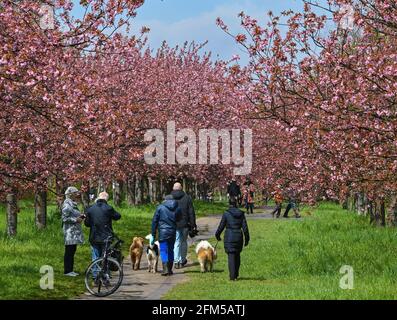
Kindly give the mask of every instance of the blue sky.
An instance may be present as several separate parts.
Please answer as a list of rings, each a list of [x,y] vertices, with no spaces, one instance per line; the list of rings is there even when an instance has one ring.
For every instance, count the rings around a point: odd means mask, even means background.
[[[229,59],[235,54],[239,54],[244,64],[246,58],[240,47],[216,25],[215,21],[217,17],[221,17],[231,30],[238,32],[240,31],[238,13],[243,11],[261,21],[265,21],[268,10],[278,13],[287,9],[298,9],[302,7],[302,0],[146,0],[145,4],[138,10],[138,14],[134,24],[139,30],[141,26],[148,26],[151,30],[149,37],[149,45],[155,49],[165,40],[172,46],[182,44],[186,41],[194,41],[201,43],[208,40],[208,43],[204,50],[213,52],[213,58]]]
[[[238,13],[243,11],[261,21],[265,22],[267,18],[267,13],[270,9],[275,13],[279,13],[284,10],[290,9],[297,10],[301,10],[303,5],[301,0],[146,0],[143,6],[138,9],[137,16],[134,20],[132,32],[138,33],[142,26],[146,26],[150,28],[149,39],[149,44],[151,48],[155,49],[159,47],[165,39],[172,46],[183,44],[186,41],[193,41],[202,43],[208,40],[208,43],[204,50],[213,52],[213,58],[230,59],[233,55],[238,54],[241,58],[240,62],[244,64],[247,60],[240,47],[216,25],[215,21],[217,17],[221,17],[234,33],[240,32]]]

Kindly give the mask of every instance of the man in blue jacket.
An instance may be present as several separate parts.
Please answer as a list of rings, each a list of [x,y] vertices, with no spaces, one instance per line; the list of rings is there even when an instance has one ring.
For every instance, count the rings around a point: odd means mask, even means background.
[[[160,244],[160,252],[163,268],[162,276],[173,275],[172,270],[174,259],[174,247],[176,236],[176,224],[181,218],[181,211],[178,205],[177,201],[173,200],[173,196],[167,195],[163,203],[158,206],[154,215],[152,222],[152,236],[150,241],[153,245],[156,237],[156,231],[158,231],[158,240]]]

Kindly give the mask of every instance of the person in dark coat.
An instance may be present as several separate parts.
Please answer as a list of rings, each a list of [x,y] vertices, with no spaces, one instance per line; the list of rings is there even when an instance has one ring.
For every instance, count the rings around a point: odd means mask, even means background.
[[[224,239],[224,245],[225,251],[228,255],[228,262],[229,274],[230,280],[235,280],[239,277],[240,259],[240,254],[243,248],[243,245],[246,246],[249,244],[250,238],[248,227],[244,213],[244,212],[237,208],[236,208],[234,203],[232,203],[227,211],[223,215],[221,221],[217,230],[215,234],[217,240],[221,242],[221,235],[224,229],[226,228]]]
[[[152,236],[149,244],[154,245],[157,230],[158,236],[158,240],[160,244],[160,252],[163,268],[162,276],[173,275],[172,269],[174,260],[174,248],[176,236],[177,223],[181,218],[181,211],[178,206],[178,202],[174,200],[172,196],[168,195],[163,203],[158,206],[154,215],[152,222]]]
[[[198,230],[197,229],[195,211],[193,206],[193,202],[190,196],[183,191],[181,183],[175,183],[173,187],[171,194],[174,200],[176,200],[181,211],[181,216],[180,220],[176,224],[176,237],[174,249],[174,262],[175,268],[179,269],[187,264],[187,256],[188,246],[187,241],[189,232]]]
[[[237,204],[238,200],[241,196],[241,189],[234,178],[233,178],[231,182],[228,185],[227,189],[227,193],[229,197],[229,205],[234,204],[237,208]]]
[[[109,196],[106,192],[99,193],[99,195],[94,205],[93,205],[86,210],[86,218],[84,221],[85,226],[90,228],[90,232],[89,239],[91,245],[92,253],[92,260],[95,260],[102,256],[105,245],[105,241],[111,236],[113,236],[112,220],[119,220],[121,216],[114,208],[107,204]],[[95,280],[97,271],[94,267],[93,272],[93,277]]]

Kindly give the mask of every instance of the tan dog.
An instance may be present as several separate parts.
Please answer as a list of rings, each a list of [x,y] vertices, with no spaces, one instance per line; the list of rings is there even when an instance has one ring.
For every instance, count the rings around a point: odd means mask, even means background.
[[[141,237],[134,237],[132,243],[130,247],[130,252],[131,262],[133,270],[139,270],[140,268],[141,256],[142,258],[144,243],[144,239]]]
[[[198,260],[200,264],[201,272],[203,273],[208,271],[212,272],[213,270],[213,264],[217,257],[216,251],[212,245],[207,241],[200,241],[196,248],[196,252]]]

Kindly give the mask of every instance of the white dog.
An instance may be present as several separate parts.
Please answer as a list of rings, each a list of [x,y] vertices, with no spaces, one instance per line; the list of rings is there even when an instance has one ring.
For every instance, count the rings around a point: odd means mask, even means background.
[[[213,271],[213,267],[214,261],[217,257],[217,254],[215,248],[207,241],[200,241],[196,247],[196,252],[198,260],[200,264],[201,270],[202,273],[207,272],[209,268],[210,273],[211,272]]]
[[[157,240],[152,246],[150,243],[151,236],[150,234],[145,237],[145,238],[149,240],[149,245],[147,248],[146,253],[148,264],[148,272],[156,273],[157,271],[159,256],[159,243]]]

